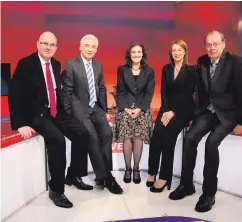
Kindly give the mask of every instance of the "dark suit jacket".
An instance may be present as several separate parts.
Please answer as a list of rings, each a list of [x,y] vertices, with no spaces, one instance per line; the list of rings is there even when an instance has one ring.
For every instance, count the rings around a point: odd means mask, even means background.
[[[154,92],[155,82],[154,70],[151,67],[147,66],[141,69],[140,72],[139,76],[137,78],[137,83],[135,80],[133,76],[131,68],[125,65],[118,67],[117,90],[117,104],[119,111],[121,111],[132,106],[134,102],[141,110],[146,111],[150,106]]]
[[[210,67],[210,59],[207,55],[201,56],[198,60],[198,80],[196,97],[198,100],[198,106],[201,111],[205,110],[210,103],[209,98],[211,98],[211,102],[220,121],[223,126],[228,129],[232,127],[237,124],[242,124],[242,58],[236,55],[231,54],[228,52],[224,51],[219,61],[218,65],[216,69],[214,78],[211,85],[209,84],[208,79]]]
[[[46,85],[44,75],[39,57],[37,52],[36,52],[20,60],[18,63],[9,86],[9,104],[10,114],[12,129],[15,130],[23,126],[31,126],[34,118],[44,114],[47,111],[49,104]],[[63,103],[61,95],[60,80],[60,71],[61,67],[60,62],[52,58],[51,63],[55,78],[56,86],[57,105],[57,109],[63,109]]]
[[[184,115],[188,115],[192,112],[194,112],[195,104],[193,96],[195,91],[196,79],[196,67],[191,65],[183,65],[176,79],[174,79],[174,66],[170,64],[165,64],[162,71],[161,90],[161,100],[162,106],[161,108],[162,112],[172,111],[176,113],[176,114],[180,114],[184,113]]]
[[[90,98],[86,72],[83,61],[80,55],[76,57],[72,58],[65,63],[63,72],[62,73],[62,83],[63,87],[62,89],[64,97],[64,107],[67,112],[72,115],[79,120],[81,120],[88,114],[88,110],[89,98]],[[94,73],[95,85],[97,100],[98,105],[107,113],[107,103],[106,88],[104,84],[102,65],[99,61],[92,59],[92,65]]]

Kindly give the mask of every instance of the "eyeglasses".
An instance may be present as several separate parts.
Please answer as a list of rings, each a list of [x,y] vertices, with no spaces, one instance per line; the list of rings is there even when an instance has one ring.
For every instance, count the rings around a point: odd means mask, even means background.
[[[46,47],[49,47],[50,45],[50,48],[53,48],[57,46],[58,45],[53,43],[43,42],[40,41],[38,42]]]
[[[211,43],[213,44],[209,43],[205,44],[206,48],[211,48],[213,46],[215,48],[217,48],[222,42],[218,43]]]

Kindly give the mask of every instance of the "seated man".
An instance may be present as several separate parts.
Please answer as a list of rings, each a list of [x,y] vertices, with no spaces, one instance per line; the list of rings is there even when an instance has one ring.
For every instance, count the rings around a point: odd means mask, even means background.
[[[54,204],[60,207],[69,208],[73,205],[64,194],[65,173],[66,163],[66,151],[65,136],[73,142],[71,159],[72,177],[78,179],[80,187],[86,189],[92,189],[93,187],[83,184],[81,177],[87,175],[87,149],[88,143],[87,131],[83,124],[79,123],[64,111],[63,105],[63,101],[60,82],[60,73],[61,67],[60,62],[52,58],[57,50],[57,40],[54,34],[50,32],[44,32],[37,42],[37,47],[38,51],[20,60],[16,68],[11,81],[9,91],[9,105],[12,130],[18,130],[24,140],[31,137],[32,133],[36,132],[44,137],[45,143],[47,149],[49,169],[51,178],[49,182],[49,198],[53,200]]]
[[[105,185],[111,193],[117,194],[121,194],[123,191],[114,178],[111,173],[112,167],[112,132],[107,119],[109,117],[107,113],[107,103],[106,88],[104,84],[102,66],[100,62],[93,59],[98,47],[98,39],[92,35],[86,35],[81,39],[80,46],[81,55],[72,58],[65,63],[64,69],[62,75],[62,81],[64,97],[65,110],[76,118],[79,122],[84,124],[89,133],[90,143],[88,150],[93,168],[96,175],[96,184],[103,188]]]
[[[198,59],[198,75],[196,99],[198,103],[198,112],[185,138],[184,145],[184,151],[182,165],[181,181],[176,190],[170,193],[169,198],[173,200],[178,200],[195,193],[195,188],[193,184],[193,173],[196,161],[197,147],[202,138],[209,132],[205,145],[205,163],[203,173],[204,178],[203,185],[203,193],[200,197],[195,207],[195,211],[202,212],[210,211],[215,203],[215,195],[217,191],[217,186],[218,180],[217,176],[219,165],[219,152],[218,147],[228,134],[234,129],[235,133],[238,134],[242,132],[242,58],[238,56],[225,51],[225,39],[223,34],[217,31],[213,31],[206,34],[204,41],[207,52],[207,54]]]

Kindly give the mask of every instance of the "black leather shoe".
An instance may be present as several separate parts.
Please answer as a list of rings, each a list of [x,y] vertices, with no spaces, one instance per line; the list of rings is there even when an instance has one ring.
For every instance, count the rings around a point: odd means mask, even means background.
[[[69,208],[73,207],[73,205],[64,194],[63,192],[63,194],[59,194],[53,191],[49,190],[49,198],[53,201],[56,206],[64,208]]]
[[[199,200],[196,205],[195,208],[196,211],[199,212],[206,212],[211,210],[213,205],[215,204],[215,196],[206,196],[203,194],[202,194],[199,199]]]
[[[135,184],[139,184],[141,182],[140,171],[139,170],[135,170],[134,168],[133,173],[133,181]]]
[[[178,200],[182,199],[186,196],[194,194],[196,192],[195,189],[194,185],[192,183],[192,186],[188,187],[183,185],[179,185],[174,191],[170,193],[169,198],[172,200]]]
[[[126,169],[125,172],[123,180],[125,183],[130,183],[131,181],[131,179],[132,169]]]
[[[66,184],[70,186],[73,185],[77,187],[78,189],[83,190],[93,190],[93,186],[89,185],[84,183],[81,177],[68,177],[67,175],[65,183]]]
[[[158,188],[154,186],[150,187],[150,191],[154,193],[161,193],[164,189],[166,186],[168,191],[169,189],[170,191],[171,184],[172,183],[167,181],[162,187]]]
[[[156,176],[154,176],[154,181],[148,181],[147,179],[146,184],[147,187],[152,187],[154,184],[156,180]]]
[[[123,190],[122,189],[116,181],[115,178],[111,178],[113,179],[109,179],[105,180],[105,185],[106,187],[111,193],[116,194],[122,194],[123,192]]]

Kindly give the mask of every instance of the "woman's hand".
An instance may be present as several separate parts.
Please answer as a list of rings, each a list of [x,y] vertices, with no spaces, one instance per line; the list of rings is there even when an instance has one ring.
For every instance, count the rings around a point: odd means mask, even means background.
[[[161,121],[165,127],[167,126],[170,121],[174,116],[175,115],[174,112],[170,111],[166,112],[164,112],[162,116]]]
[[[130,110],[132,109],[126,108],[124,110],[128,115],[132,117],[132,112],[134,111]]]
[[[124,110],[130,117],[135,118],[140,114],[141,110],[140,108],[133,109],[125,108]]]
[[[141,109],[139,108],[135,108],[137,109],[133,109],[132,112],[132,118],[136,118],[138,115],[139,117],[139,115],[141,111]]]

